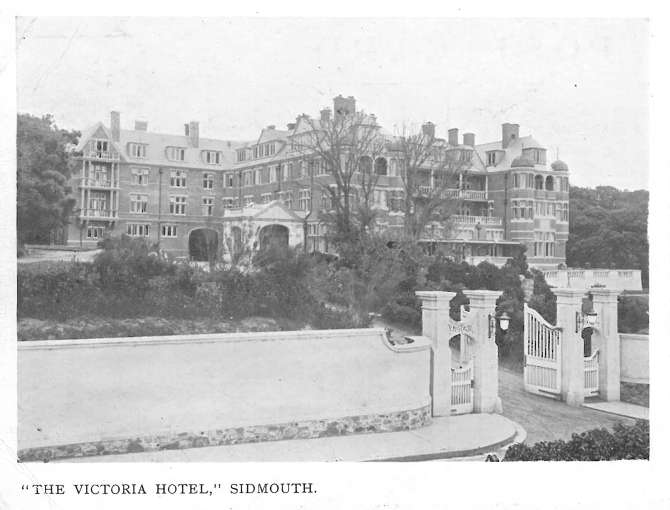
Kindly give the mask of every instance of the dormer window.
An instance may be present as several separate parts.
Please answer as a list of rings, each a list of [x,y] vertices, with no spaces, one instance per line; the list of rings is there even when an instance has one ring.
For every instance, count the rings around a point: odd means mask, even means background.
[[[246,149],[241,149],[237,151],[237,162],[241,162],[246,160]]]
[[[542,165],[546,164],[546,150],[539,148],[528,148],[523,150],[523,156],[536,164]]]
[[[219,151],[202,151],[202,158],[205,163],[215,165],[221,164],[222,160],[222,153]]]
[[[172,161],[185,161],[185,148],[175,147],[167,147],[166,152],[167,158]]]
[[[130,157],[135,158],[142,159],[146,158],[146,144],[134,143],[128,143],[128,153]]]
[[[470,150],[461,150],[460,153],[460,161],[464,162],[468,162],[471,161],[472,155],[472,151]]]

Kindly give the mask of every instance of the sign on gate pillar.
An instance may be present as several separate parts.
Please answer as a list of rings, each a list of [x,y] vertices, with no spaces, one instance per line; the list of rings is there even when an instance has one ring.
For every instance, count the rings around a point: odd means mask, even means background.
[[[615,401],[620,399],[620,341],[618,333],[618,319],[617,298],[619,291],[606,288],[591,288],[590,292],[593,298],[593,307],[597,315],[598,325],[594,334],[598,336],[599,362],[599,396],[607,401]]]
[[[451,412],[451,351],[449,345],[449,338],[454,335],[449,334],[449,312],[450,302],[456,294],[452,292],[432,291],[421,291],[415,293],[422,301],[422,334],[432,340],[431,360],[431,373],[430,392],[432,399],[432,416],[449,416]]]
[[[472,336],[474,340],[473,352],[474,406],[474,412],[481,413],[502,412],[502,407],[498,392],[498,348],[495,342],[495,327],[491,328],[490,323],[495,320],[495,307],[496,301],[501,295],[502,291],[476,290],[467,290],[463,292],[470,299],[470,311],[469,316],[473,316],[472,329]]]
[[[562,344],[560,349],[561,357],[560,363],[561,377],[561,397],[570,406],[581,406],[584,401],[584,352],[583,341],[581,337],[581,331],[577,331],[576,324],[576,313],[581,314],[582,306],[582,300],[585,294],[584,289],[566,288],[551,289],[557,298],[557,326],[562,328],[561,340]]]

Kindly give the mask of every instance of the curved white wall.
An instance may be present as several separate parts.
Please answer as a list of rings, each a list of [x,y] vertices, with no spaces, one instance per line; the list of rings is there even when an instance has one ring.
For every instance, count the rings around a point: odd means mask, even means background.
[[[428,345],[390,347],[382,329],[365,329],[206,335],[88,340],[21,342],[18,349],[19,448],[161,433],[216,429],[381,413],[415,409],[429,404],[430,350]]]

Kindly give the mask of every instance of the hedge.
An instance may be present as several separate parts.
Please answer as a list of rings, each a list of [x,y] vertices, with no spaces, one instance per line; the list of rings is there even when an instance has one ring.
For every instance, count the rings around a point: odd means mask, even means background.
[[[505,454],[504,461],[599,461],[633,459],[649,459],[649,421],[639,420],[633,425],[615,424],[612,432],[604,428],[591,430],[580,434],[573,434],[571,440],[567,441],[561,440],[549,442],[542,441],[530,446],[519,444],[511,446]]]

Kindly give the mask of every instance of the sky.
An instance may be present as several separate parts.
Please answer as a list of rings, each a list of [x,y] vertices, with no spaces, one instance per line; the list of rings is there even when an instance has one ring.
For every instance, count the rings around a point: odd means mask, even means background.
[[[438,135],[446,137],[449,127],[475,133],[477,144],[501,139],[501,123],[520,123],[520,136],[532,135],[548,149],[547,160],[561,159],[569,165],[572,183],[581,186],[611,185],[624,189],[649,189],[649,21],[638,19],[388,18],[18,18],[17,23],[17,108],[20,113],[53,114],[59,127],[82,130],[100,120],[109,125],[109,110],[120,110],[122,127],[131,129],[136,119],[147,120],[151,131],[180,134],[186,121],[199,120],[202,137],[253,141],[263,127],[272,124],[282,127],[303,112],[314,116],[338,94],[356,97],[357,107],[375,115],[387,130],[417,129],[425,121],[435,122]]]

